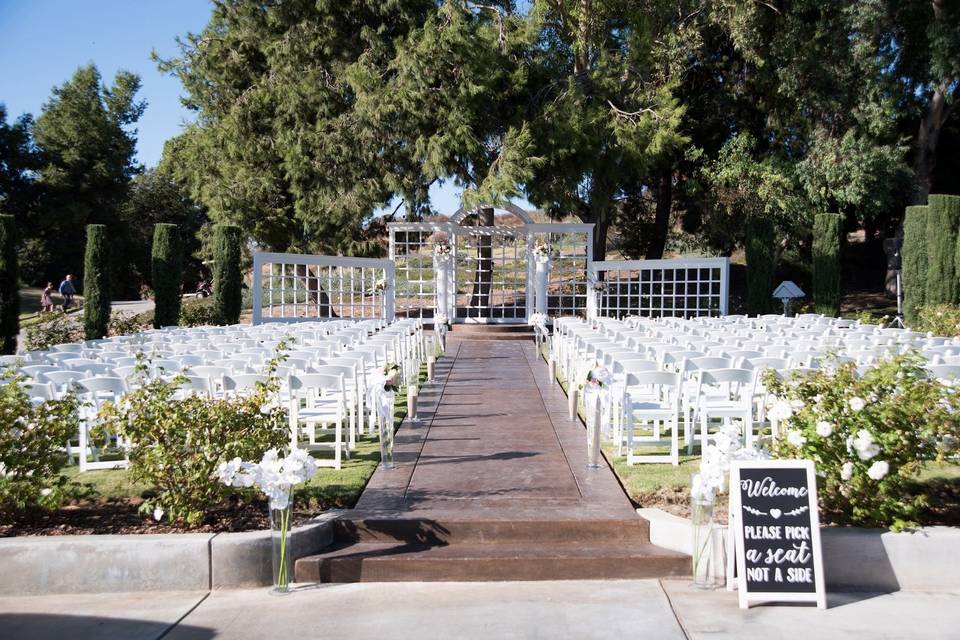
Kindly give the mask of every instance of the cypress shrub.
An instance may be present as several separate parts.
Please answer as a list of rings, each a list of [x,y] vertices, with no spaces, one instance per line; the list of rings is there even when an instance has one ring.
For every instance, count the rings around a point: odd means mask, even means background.
[[[87,233],[83,280],[84,310],[84,331],[86,340],[100,339],[107,336],[111,311],[110,275],[111,271],[109,245],[106,225],[90,224],[87,228]]]
[[[17,238],[15,220],[12,215],[0,215],[0,335],[1,340],[0,353],[7,355],[15,354],[17,349],[17,338],[19,331],[19,315],[20,311],[18,259],[16,250]]]
[[[926,238],[928,257],[925,304],[954,304],[960,301],[960,287],[957,282],[956,262],[958,230],[960,226],[960,196],[946,195],[930,195],[928,201],[927,224]]]
[[[152,251],[152,282],[155,300],[154,327],[172,326],[178,324],[181,302],[182,264],[182,249],[178,227],[174,224],[155,224]]]
[[[747,274],[746,313],[754,315],[768,313],[772,306],[776,260],[776,237],[774,223],[769,218],[753,217],[748,220],[745,231],[745,247]]]
[[[214,226],[212,243],[213,265],[213,296],[216,315],[222,324],[238,324],[242,303],[242,286],[241,255],[242,233],[239,227],[222,224]]]
[[[840,311],[841,285],[841,267],[840,262],[842,218],[839,214],[829,213],[816,214],[814,221],[812,250],[813,260],[813,292],[815,312],[833,317],[838,316]]]
[[[918,320],[919,309],[925,302],[926,285],[928,262],[926,239],[928,207],[924,205],[906,206],[904,222],[904,234],[901,252],[901,273],[903,292],[903,307],[905,323],[909,326],[914,326]]]

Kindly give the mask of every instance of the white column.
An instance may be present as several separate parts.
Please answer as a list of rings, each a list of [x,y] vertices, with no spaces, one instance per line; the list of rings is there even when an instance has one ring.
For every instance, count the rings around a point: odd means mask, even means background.
[[[453,289],[452,284],[452,272],[453,262],[452,257],[434,257],[434,263],[436,290],[436,313],[450,316],[450,312]]]
[[[549,278],[549,274],[552,268],[552,262],[549,257],[545,258],[536,257],[535,260],[535,312],[540,313],[547,314],[547,287]]]

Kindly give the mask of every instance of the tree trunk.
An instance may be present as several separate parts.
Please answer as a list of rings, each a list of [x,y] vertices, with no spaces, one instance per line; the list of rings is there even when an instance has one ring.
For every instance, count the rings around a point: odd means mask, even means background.
[[[668,168],[661,173],[657,189],[656,210],[653,234],[646,255],[646,259],[662,259],[669,230],[670,215],[672,203],[672,169]]]
[[[936,162],[936,153],[940,135],[943,126],[949,114],[949,109],[946,102],[946,95],[941,87],[937,87],[921,121],[918,133],[916,153],[914,164],[915,182],[915,188],[911,204],[925,205],[932,186],[932,177]]]
[[[477,235],[477,267],[476,276],[474,280],[469,313],[471,317],[483,317],[487,318],[491,316],[490,301],[490,296],[493,272],[492,245],[492,236],[486,235]],[[494,226],[494,208],[482,208],[478,210],[478,226]]]
[[[323,287],[320,275],[318,275],[306,265],[302,264],[297,264],[295,268],[298,279],[301,279],[308,292],[307,297],[308,301],[318,306],[318,317],[336,318],[339,317],[335,311],[330,300],[329,296]]]

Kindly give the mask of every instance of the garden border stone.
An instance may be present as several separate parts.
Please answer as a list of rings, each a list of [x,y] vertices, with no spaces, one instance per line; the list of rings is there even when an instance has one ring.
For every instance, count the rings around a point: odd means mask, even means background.
[[[822,526],[821,531],[824,571],[827,588],[833,591],[957,591],[960,587],[960,528],[942,526],[922,527],[910,532],[893,532],[883,529],[874,529]],[[653,544],[688,554],[692,552],[692,521],[655,508],[638,508],[637,513],[649,522],[650,539]],[[726,541],[727,529],[724,525],[723,532]]]
[[[69,593],[100,593],[154,591],[190,591],[267,586],[272,581],[272,567],[270,530],[235,533],[29,536],[0,539],[0,571],[5,577],[0,583],[0,595],[19,595]],[[293,559],[319,552],[333,541],[331,521],[336,514],[323,514],[309,524],[294,528],[290,535]]]

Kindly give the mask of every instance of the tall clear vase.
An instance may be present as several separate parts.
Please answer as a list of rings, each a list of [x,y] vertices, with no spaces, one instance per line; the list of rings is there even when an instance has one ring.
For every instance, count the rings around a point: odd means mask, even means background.
[[[270,593],[274,595],[284,595],[289,593],[293,575],[293,560],[290,545],[290,537],[292,506],[292,495],[289,495],[284,508],[270,508],[272,550],[272,565],[273,587]]]
[[[723,586],[725,581],[725,550],[723,542],[723,532],[721,527],[717,525],[714,519],[714,502],[694,499],[691,504],[692,510],[693,539],[692,558],[692,569],[694,586],[701,589],[715,589]]]
[[[393,453],[394,443],[394,429],[395,393],[385,393],[383,398],[380,401],[382,404],[380,408],[381,414],[378,421],[380,453],[383,468],[388,470],[395,468]]]
[[[602,401],[600,396],[600,392],[596,391],[584,394],[584,408],[587,419],[587,438],[588,468],[600,468],[602,416]]]

